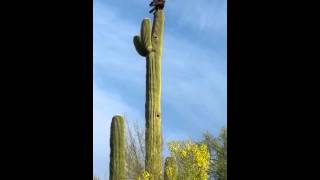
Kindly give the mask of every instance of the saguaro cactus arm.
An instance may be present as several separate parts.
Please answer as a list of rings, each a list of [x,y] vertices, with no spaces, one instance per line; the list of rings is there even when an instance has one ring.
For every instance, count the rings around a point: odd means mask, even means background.
[[[150,19],[146,18],[142,21],[141,25],[140,36],[135,35],[133,39],[134,45],[137,51],[141,56],[145,57],[152,51],[151,34],[151,28]]]
[[[146,18],[144,18],[141,25],[141,30],[140,34],[142,43],[145,48],[148,52],[151,52],[152,48],[151,39],[151,26],[150,19]]]
[[[125,129],[124,125],[124,121],[122,116],[117,115],[112,118],[111,126],[110,139],[110,159],[109,172],[110,170],[109,176],[109,180],[125,180],[125,133],[124,129]]]
[[[150,175],[152,180],[160,180],[162,177],[162,144],[161,121],[161,67],[162,47],[162,43],[164,27],[164,14],[161,9],[157,9],[154,14],[153,24],[151,30],[150,20],[146,18],[142,21],[140,33],[140,36],[135,36],[133,39],[134,44],[137,51],[141,56],[146,57],[146,100],[145,107],[146,129],[145,143],[146,145],[146,159],[145,164],[146,170]]]
[[[140,36],[134,36],[133,42],[136,50],[141,56],[145,57],[147,55],[147,51],[143,45],[142,44]]]

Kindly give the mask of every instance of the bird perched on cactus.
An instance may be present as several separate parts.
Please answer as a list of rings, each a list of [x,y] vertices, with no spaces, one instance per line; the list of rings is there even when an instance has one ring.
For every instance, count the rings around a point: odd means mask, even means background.
[[[162,10],[163,9],[165,4],[165,0],[152,0],[152,1],[149,5],[150,7],[154,7],[148,12],[150,13],[154,12],[156,10],[161,9]]]
[[[133,41],[136,51],[142,56],[146,58],[146,100],[145,107],[146,129],[145,143],[146,149],[146,159],[145,164],[146,170],[151,176],[151,180],[160,180],[162,175],[162,144],[161,121],[161,69],[162,47],[163,36],[164,26],[164,13],[160,5],[164,5],[164,1],[158,1],[152,1],[155,2],[151,5],[155,6],[153,23],[152,25],[152,30],[150,20],[146,18],[142,21],[140,33],[140,36],[134,36]]]

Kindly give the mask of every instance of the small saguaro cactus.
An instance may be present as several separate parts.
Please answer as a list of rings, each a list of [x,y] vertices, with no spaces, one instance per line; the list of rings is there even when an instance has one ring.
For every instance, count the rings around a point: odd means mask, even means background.
[[[109,180],[125,180],[125,133],[124,120],[122,116],[118,115],[117,115],[112,118],[111,126],[110,145],[110,159],[109,172],[110,170],[109,176]]]
[[[165,161],[164,178],[164,180],[177,180],[177,165],[175,159],[172,157],[167,157]]]
[[[146,147],[146,157],[145,164],[146,170],[150,175],[152,180],[160,180],[162,176],[162,144],[161,121],[161,65],[162,49],[162,45],[164,26],[164,14],[162,8],[158,8],[155,10],[153,24],[151,30],[151,24],[149,19],[145,18],[142,22],[141,27],[140,36],[134,36],[133,40],[136,50],[141,56],[146,57],[146,100],[145,107],[146,129],[145,143]]]

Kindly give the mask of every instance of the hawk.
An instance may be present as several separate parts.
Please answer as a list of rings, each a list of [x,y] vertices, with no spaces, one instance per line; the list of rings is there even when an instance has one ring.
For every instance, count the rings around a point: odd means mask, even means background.
[[[165,0],[152,0],[152,1],[149,5],[150,7],[154,7],[148,12],[150,13],[154,12],[156,10],[161,9],[162,10],[163,9],[165,4]]]

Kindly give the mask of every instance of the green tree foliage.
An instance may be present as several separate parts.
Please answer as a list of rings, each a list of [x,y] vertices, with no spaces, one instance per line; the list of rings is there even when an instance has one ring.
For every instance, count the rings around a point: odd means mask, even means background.
[[[200,142],[206,144],[210,153],[210,159],[209,174],[211,179],[218,180],[227,180],[227,127],[223,128],[222,129],[218,137],[214,137],[214,136],[207,132],[204,135],[204,139]]]

